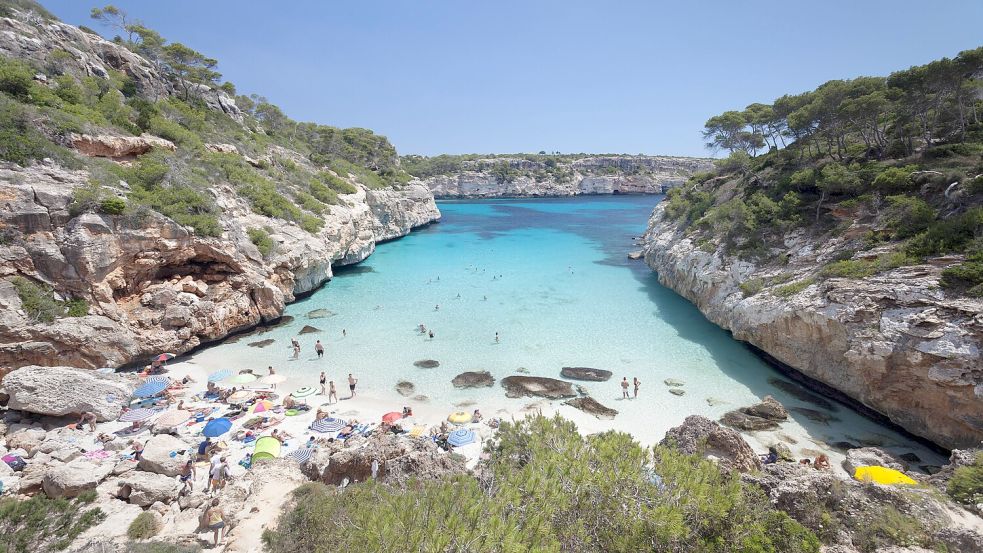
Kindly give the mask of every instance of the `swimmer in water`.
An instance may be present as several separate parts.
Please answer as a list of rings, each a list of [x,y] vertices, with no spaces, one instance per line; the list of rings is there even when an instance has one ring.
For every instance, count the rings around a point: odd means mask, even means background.
[[[433,310],[438,311],[439,311],[440,307],[438,303],[436,306],[435,304],[435,309]]]
[[[429,338],[432,339],[435,337],[433,330],[430,330],[429,333]]]

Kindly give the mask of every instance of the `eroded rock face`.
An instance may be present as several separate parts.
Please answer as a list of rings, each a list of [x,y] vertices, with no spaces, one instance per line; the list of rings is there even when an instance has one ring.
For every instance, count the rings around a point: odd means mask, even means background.
[[[341,444],[320,446],[315,456],[300,468],[309,479],[332,485],[367,481],[371,476],[373,459],[379,462],[378,478],[397,484],[410,478],[435,479],[464,472],[463,461],[444,454],[431,440],[401,440],[393,435],[369,440],[359,437],[346,441],[346,449],[341,449]],[[354,447],[353,440],[366,442],[363,447]]]
[[[682,425],[670,429],[660,444],[675,447],[686,454],[698,454],[715,458],[721,467],[742,472],[749,472],[761,468],[761,462],[750,446],[736,431],[726,428],[702,416],[693,415],[686,418]]]
[[[613,373],[608,370],[584,367],[563,367],[561,370],[561,377],[577,380],[601,382],[609,380]]]
[[[605,406],[588,396],[580,397],[566,401],[565,404],[574,407],[594,416],[599,419],[604,420],[611,420],[618,414],[617,410]]]
[[[488,371],[471,371],[458,374],[452,380],[452,385],[456,388],[474,388],[489,387],[493,386],[495,379]]]
[[[75,497],[85,490],[93,490],[107,476],[111,473],[114,465],[110,463],[99,464],[80,459],[56,467],[46,472],[42,480],[42,485],[45,493],[51,498],[70,498]]]
[[[8,408],[45,415],[61,416],[92,411],[100,421],[113,420],[119,417],[123,407],[130,397],[134,388],[131,382],[119,376],[102,374],[87,370],[64,367],[25,366],[11,372],[2,378],[2,385],[9,395]]]
[[[137,137],[127,136],[112,136],[106,135],[98,136],[73,134],[70,138],[71,146],[84,155],[95,157],[105,157],[115,159],[126,159],[145,154],[154,149],[160,149],[172,151],[176,150],[175,144],[168,140],[158,137],[145,134]]]
[[[949,296],[938,286],[942,267],[932,264],[899,268],[858,280],[833,278],[812,283],[788,298],[773,296],[767,289],[746,298],[739,285],[753,278],[766,279],[780,274],[794,283],[811,277],[818,268],[831,261],[838,252],[839,238],[816,243],[801,231],[787,235],[782,253],[782,266],[761,266],[724,254],[722,250],[710,252],[701,249],[680,225],[666,216],[662,204],[655,209],[645,236],[645,261],[658,272],[659,281],[693,302],[710,320],[783,363],[881,413],[909,431],[949,448],[968,447],[983,441],[983,300]]]
[[[170,503],[178,497],[181,486],[177,479],[162,474],[140,471],[130,471],[120,477],[119,495],[134,504],[144,507],[150,506],[157,502]]]
[[[672,187],[681,185],[692,173],[712,169],[712,161],[708,159],[661,156],[588,156],[569,162],[559,162],[558,167],[565,172],[566,178],[558,179],[550,172],[546,172],[546,163],[516,158],[502,158],[464,161],[462,170],[454,174],[433,176],[423,179],[423,183],[438,197],[565,196],[592,194],[659,194]],[[537,178],[524,173],[508,182],[502,182],[493,170],[500,163],[508,163],[512,168],[525,173],[538,173]]]
[[[501,386],[505,389],[507,397],[516,398],[527,396],[532,397],[541,397],[549,399],[557,399],[572,398],[578,396],[570,382],[550,378],[531,376],[513,376],[504,377],[501,381]]]

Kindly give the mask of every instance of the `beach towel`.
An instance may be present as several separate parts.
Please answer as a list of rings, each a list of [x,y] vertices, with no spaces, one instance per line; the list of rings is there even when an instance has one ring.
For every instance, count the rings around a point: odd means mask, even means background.
[[[410,430],[409,435],[412,437],[417,438],[421,437],[426,430],[426,425],[416,425]]]

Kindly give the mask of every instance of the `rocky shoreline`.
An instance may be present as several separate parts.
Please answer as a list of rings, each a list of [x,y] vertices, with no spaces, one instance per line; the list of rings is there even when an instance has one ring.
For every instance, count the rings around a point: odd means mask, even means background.
[[[817,280],[814,273],[837,254],[837,239],[818,244],[800,230],[786,237],[784,250],[773,252],[774,264],[760,264],[726,255],[720,247],[700,247],[677,222],[664,215],[664,204],[655,208],[644,239],[644,261],[657,272],[660,282],[694,303],[709,320],[733,333],[735,338],[751,344],[782,364],[840,392],[911,433],[949,449],[976,446],[983,438],[983,373],[980,354],[983,343],[983,301],[948,297],[938,287],[941,269],[931,264],[900,268],[859,280],[839,278]],[[750,281],[763,282],[780,279],[784,282],[802,284],[788,295],[766,290],[749,295],[741,285]]]

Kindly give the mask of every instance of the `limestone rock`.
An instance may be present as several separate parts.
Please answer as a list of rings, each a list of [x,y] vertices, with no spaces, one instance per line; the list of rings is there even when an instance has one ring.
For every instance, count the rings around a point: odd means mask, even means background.
[[[664,380],[664,385],[671,387],[680,387],[685,385],[685,382],[681,380],[673,378],[668,378]]]
[[[766,396],[760,403],[747,407],[743,407],[727,413],[720,419],[723,423],[738,429],[749,431],[770,430],[778,428],[779,422],[787,420],[788,414],[783,406],[771,396]]]
[[[42,480],[42,485],[45,493],[51,498],[73,498],[83,491],[95,489],[99,482],[110,474],[113,468],[113,463],[102,463],[98,464],[79,459],[56,467],[46,472]]]
[[[428,369],[432,368],[436,368],[440,365],[439,361],[430,359],[426,359],[422,360],[414,361],[413,365],[418,368],[424,368]]]
[[[890,454],[878,448],[872,447],[865,447],[851,449],[847,451],[843,464],[844,469],[852,476],[855,472],[857,467],[862,466],[882,466],[896,470],[903,471],[907,468],[905,464]]]
[[[206,143],[205,148],[212,152],[218,153],[233,154],[239,154],[238,148],[234,145],[230,144],[210,143]]]
[[[297,334],[302,335],[308,334],[317,333],[321,332],[321,330],[315,327],[309,325],[305,325]]]
[[[507,397],[514,398],[527,396],[534,397],[542,397],[550,399],[572,398],[578,396],[570,383],[552,378],[531,376],[518,376],[514,375],[506,377],[501,380],[501,386],[505,389]]]
[[[685,395],[685,390],[681,388],[675,387],[668,389],[668,391],[672,394],[677,396],[681,396]]]
[[[139,469],[146,471],[173,477],[179,475],[188,456],[179,452],[189,450],[191,446],[175,436],[168,434],[158,434],[149,439],[144,447],[144,451],[139,462]],[[172,452],[178,453],[174,456],[170,456]]]
[[[561,370],[561,377],[577,380],[601,382],[609,380],[612,376],[612,372],[608,370],[584,367],[563,367]]]
[[[415,391],[415,385],[411,382],[405,381],[401,381],[396,384],[395,389],[401,396],[405,397],[409,397],[413,395]]]
[[[26,428],[15,431],[6,437],[6,447],[11,450],[22,449],[31,454],[38,450],[41,444],[46,439],[46,432],[40,428]]]
[[[566,401],[565,404],[574,407],[594,416],[599,419],[604,420],[611,420],[618,414],[617,410],[609,408],[601,404],[589,396],[587,397],[579,397]]]
[[[494,377],[487,371],[473,371],[471,372],[464,372],[459,374],[452,379],[452,385],[456,388],[471,388],[492,387],[495,381]]]
[[[147,153],[156,148],[172,151],[176,150],[175,144],[169,140],[145,134],[137,137],[127,136],[100,136],[72,134],[69,139],[72,146],[84,155],[95,157],[106,157],[116,159],[122,159],[134,157]]]
[[[129,502],[143,507],[149,506],[157,502],[170,503],[178,497],[181,487],[177,479],[161,474],[157,474],[138,470],[128,472],[120,477],[121,488],[120,496],[129,500]]]
[[[133,392],[133,385],[121,377],[67,367],[26,366],[13,371],[3,377],[2,384],[9,395],[8,408],[46,415],[61,416],[92,411],[100,421],[113,420],[119,416],[125,403]]]
[[[761,466],[759,458],[748,444],[736,431],[722,427],[718,424],[702,416],[693,415],[686,418],[682,425],[670,429],[660,444],[675,447],[686,454],[697,454],[716,457],[723,468],[746,472],[757,470]]]
[[[746,414],[763,418],[768,420],[777,421],[782,421],[787,420],[788,414],[784,407],[776,400],[768,394],[760,403],[741,409]]]
[[[439,479],[450,475],[463,473],[464,465],[461,460],[443,453],[432,441],[426,440],[405,441],[389,434],[372,440],[365,440],[363,446],[357,447],[350,442],[344,450],[341,445],[330,444],[325,447],[320,447],[313,458],[301,467],[307,478],[331,485],[366,481],[372,476],[372,460],[379,460],[379,478],[398,485],[410,478],[427,479]]]

